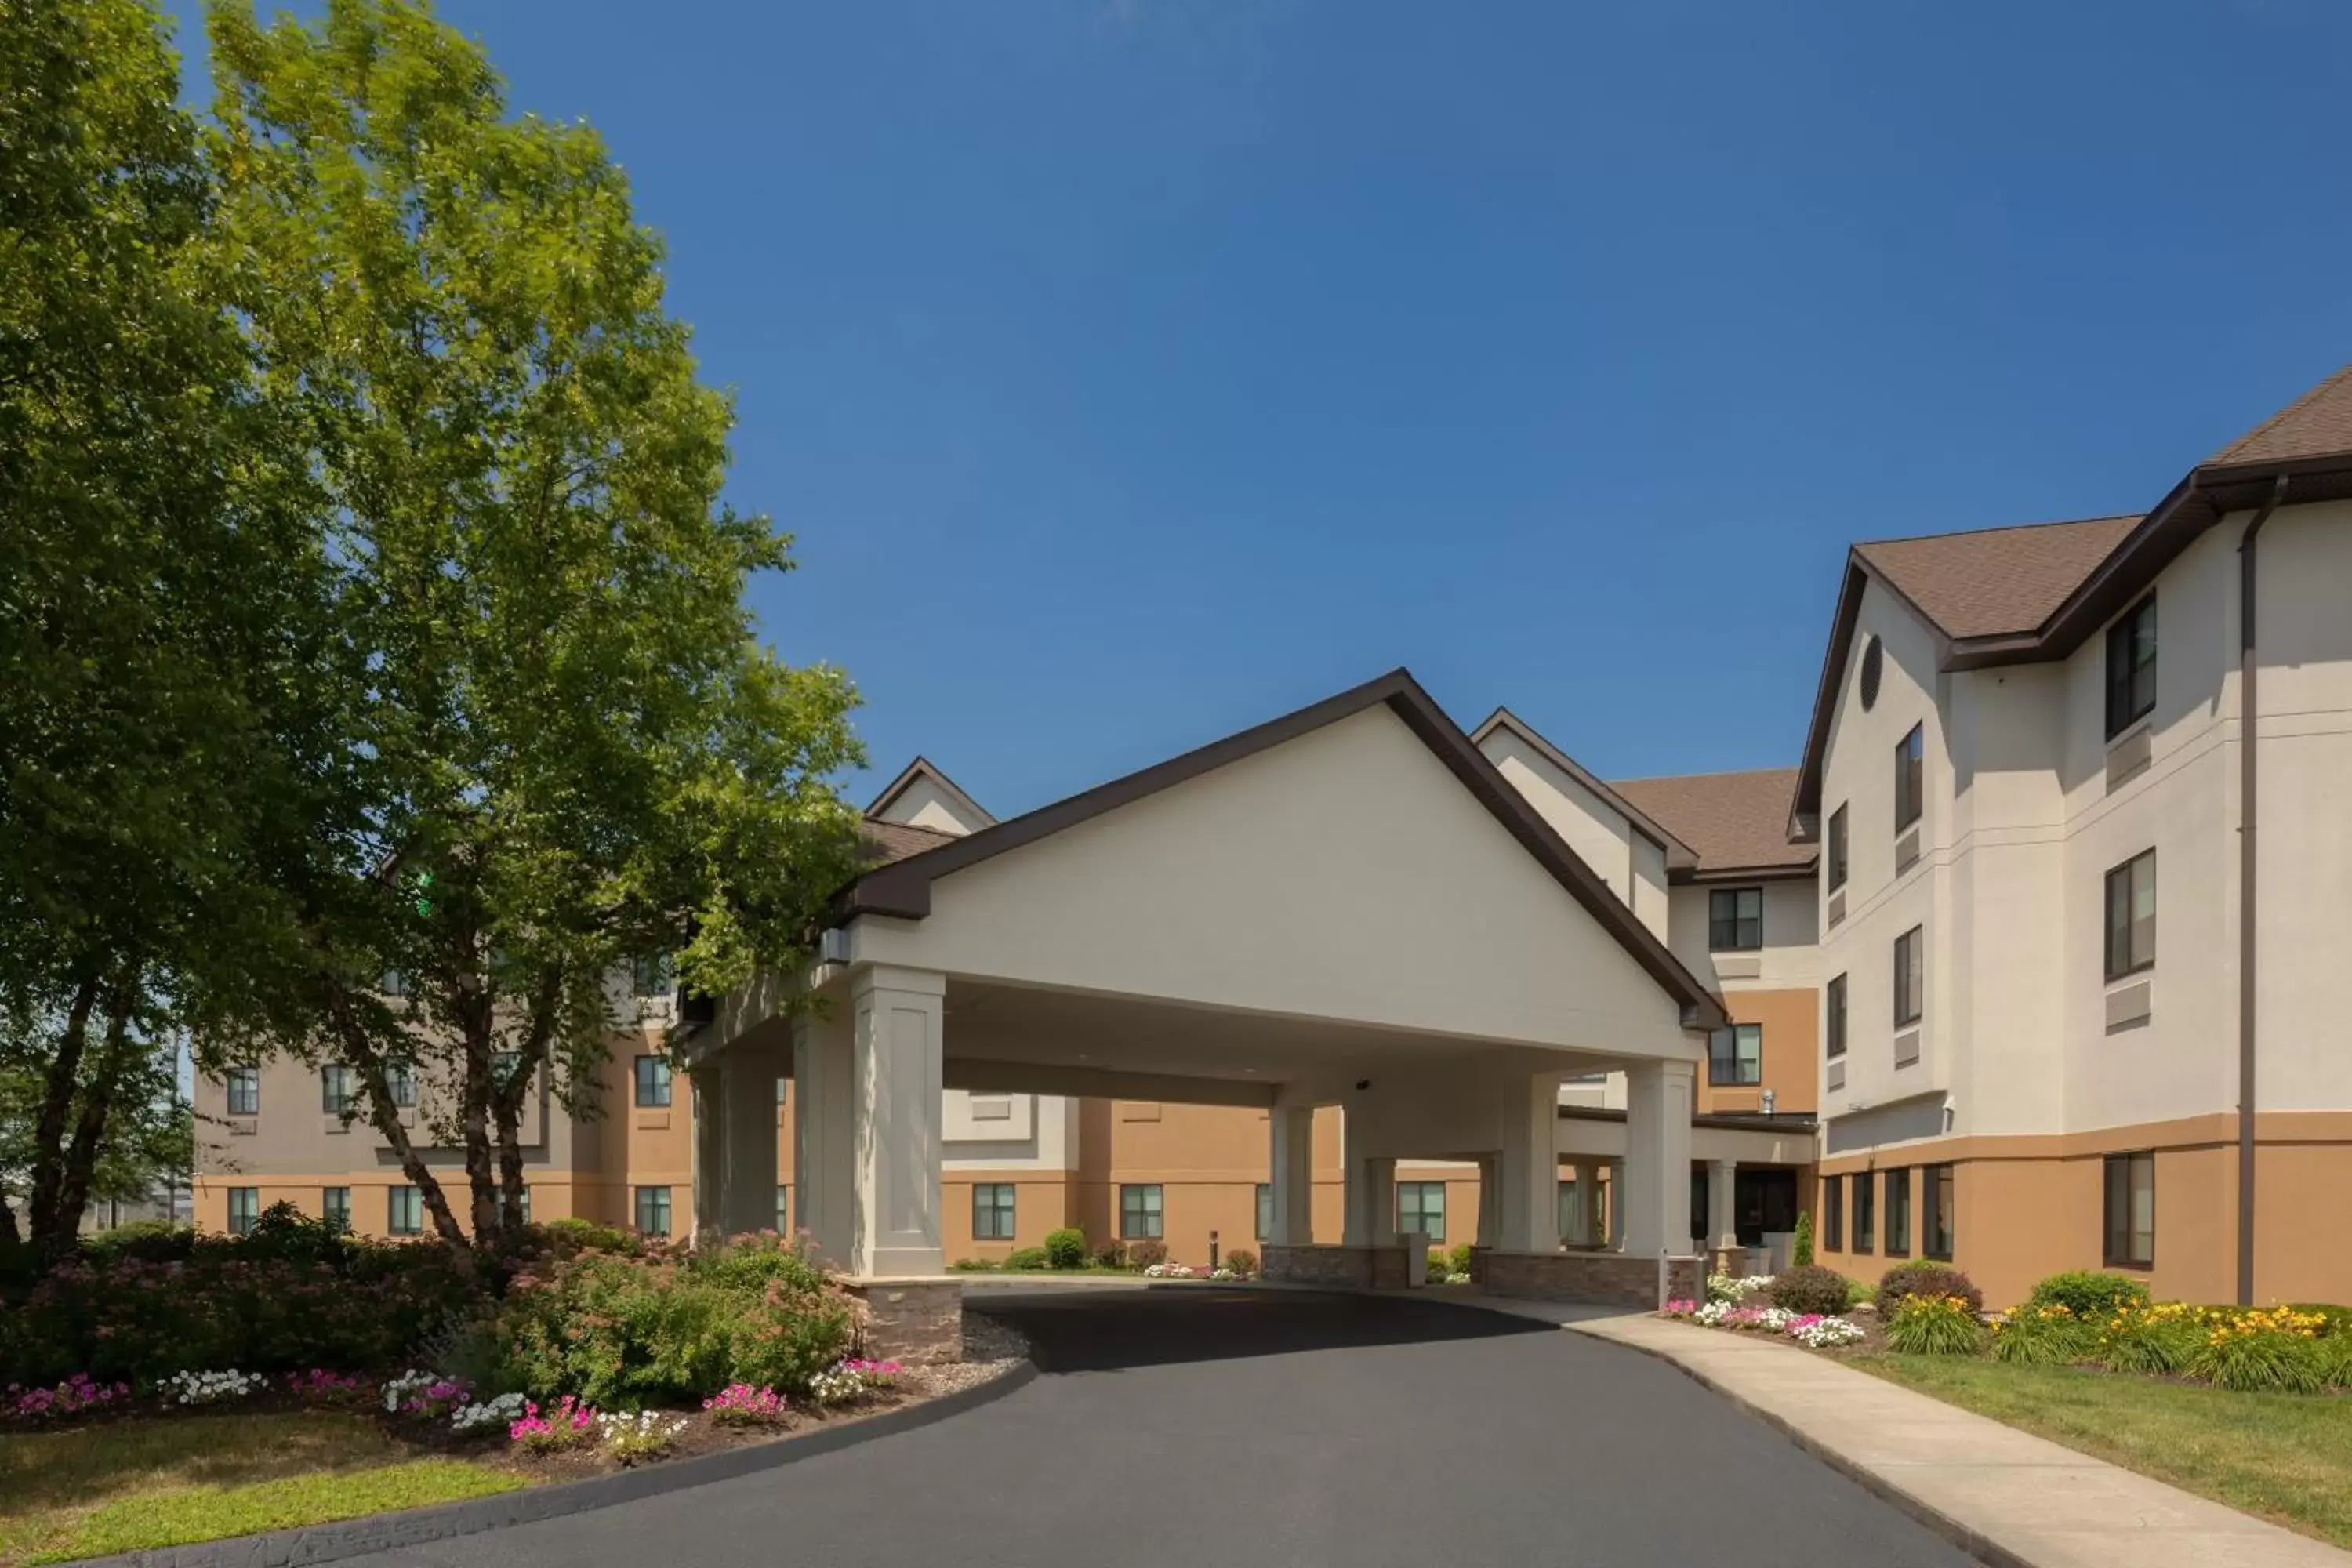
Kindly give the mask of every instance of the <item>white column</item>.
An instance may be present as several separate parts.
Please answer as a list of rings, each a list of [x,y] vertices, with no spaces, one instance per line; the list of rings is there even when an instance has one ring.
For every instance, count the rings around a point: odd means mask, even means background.
[[[1737,1235],[1736,1183],[1737,1161],[1717,1160],[1711,1163],[1709,1180],[1710,1245],[1715,1247],[1732,1247],[1738,1246]]]
[[[1695,1090],[1695,1068],[1689,1061],[1654,1061],[1634,1066],[1628,1072],[1627,1156],[1625,1161],[1624,1249],[1631,1256],[1687,1255],[1690,1250],[1689,1223],[1691,1120]]]
[[[1394,1219],[1396,1160],[1392,1157],[1354,1156],[1348,1161],[1345,1177],[1343,1245],[1353,1247],[1391,1245],[1395,1239]]]
[[[1507,1252],[1554,1252],[1558,1250],[1558,1095],[1560,1074],[1544,1074],[1523,1078],[1513,1076],[1504,1086],[1502,1097],[1502,1144],[1497,1163],[1500,1206],[1496,1246]]]
[[[1478,1157],[1478,1209],[1475,1245],[1482,1248],[1495,1248],[1500,1233],[1501,1200],[1499,1179],[1499,1155],[1489,1153]]]
[[[698,1242],[723,1235],[725,1229],[722,1194],[724,1163],[723,1144],[724,1090],[718,1064],[714,1059],[696,1067],[689,1071],[689,1103],[692,1121],[690,1149],[691,1173],[691,1233]]]
[[[776,1049],[736,1047],[722,1052],[718,1060],[721,1094],[719,1152],[721,1166],[719,1220],[726,1235],[742,1234],[772,1227],[778,1172],[774,1085],[784,1066]]]
[[[1576,1198],[1570,1216],[1570,1237],[1577,1246],[1589,1247],[1600,1245],[1601,1237],[1599,1191],[1601,1164],[1598,1161],[1584,1159],[1576,1162],[1573,1168],[1576,1185]]]
[[[1267,1245],[1291,1247],[1307,1246],[1312,1242],[1313,1149],[1313,1106],[1276,1106],[1270,1113],[1270,1179],[1273,1201],[1272,1226]]]
[[[1608,1161],[1610,1174],[1606,1202],[1607,1246],[1612,1248],[1621,1248],[1624,1246],[1626,1208],[1626,1161],[1620,1157]]]
[[[853,1231],[847,1266],[853,1275],[866,1277],[940,1274],[944,1266],[940,1237],[941,1112],[945,976],[938,973],[877,965],[858,971],[852,980]]]
[[[853,1246],[852,1025],[845,995],[820,996],[814,1011],[795,1018],[793,1029],[794,1208],[793,1218],[796,1231],[807,1233],[819,1254],[836,1268],[850,1268]]]

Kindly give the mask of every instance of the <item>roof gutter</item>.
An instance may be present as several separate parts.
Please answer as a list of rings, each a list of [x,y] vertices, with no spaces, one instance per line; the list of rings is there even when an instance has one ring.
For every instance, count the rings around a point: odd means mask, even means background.
[[[2257,546],[2259,534],[2287,493],[2291,478],[2283,472],[2275,478],[2270,494],[2243,531],[2239,547],[2241,668],[2239,703],[2241,764],[2239,818],[2240,873],[2238,1186],[2236,1296],[2240,1305],[2252,1305],[2255,1279],[2255,1229],[2257,1026],[2256,970],[2258,746],[2257,742]]]

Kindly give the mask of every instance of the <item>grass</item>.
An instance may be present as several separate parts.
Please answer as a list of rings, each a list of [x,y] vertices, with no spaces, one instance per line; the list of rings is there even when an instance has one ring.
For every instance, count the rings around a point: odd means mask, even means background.
[[[1964,1357],[1873,1354],[1846,1357],[1847,1363],[1939,1399],[2343,1547],[2352,1549],[2352,1397],[2234,1393],[2198,1384],[2061,1367],[2018,1366]]]
[[[0,1568],[20,1568],[82,1557],[185,1543],[453,1501],[527,1486],[524,1477],[460,1459],[417,1456],[359,1416],[315,1413],[229,1415],[105,1424],[58,1432],[0,1435]]]

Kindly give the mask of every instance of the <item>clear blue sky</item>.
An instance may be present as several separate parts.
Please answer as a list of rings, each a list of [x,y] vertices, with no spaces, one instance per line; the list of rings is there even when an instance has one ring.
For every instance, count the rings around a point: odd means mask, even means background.
[[[631,173],[638,215],[667,236],[672,308],[693,324],[705,372],[740,398],[732,498],[796,532],[802,570],[755,589],[765,632],[788,658],[843,664],[863,688],[871,788],[921,751],[1001,815],[1033,806],[1406,664],[1465,725],[1504,701],[1607,776],[1794,762],[1848,541],[2147,508],[2194,461],[2352,356],[2352,152],[2342,112],[2352,10],[2335,0],[1806,5],[1069,0],[1066,3],[446,0],[442,14],[485,42],[520,110],[594,122]]]

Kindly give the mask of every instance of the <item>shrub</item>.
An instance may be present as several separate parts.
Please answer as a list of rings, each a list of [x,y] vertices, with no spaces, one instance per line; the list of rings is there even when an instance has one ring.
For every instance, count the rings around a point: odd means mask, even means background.
[[[1126,1254],[1129,1266],[1139,1268],[1145,1268],[1167,1262],[1168,1250],[1163,1241],[1153,1239],[1135,1241],[1128,1246]]]
[[[1900,1352],[1915,1354],[1964,1354],[1975,1352],[1982,1337],[1982,1327],[1962,1297],[1914,1295],[1906,1298],[1887,1321],[1887,1336],[1892,1348]]]
[[[1847,1306],[1849,1283],[1845,1277],[1822,1266],[1793,1267],[1776,1277],[1769,1291],[1773,1304],[1796,1314],[1835,1315]]]
[[[2027,1301],[2033,1306],[2064,1305],[2078,1320],[2093,1321],[2104,1320],[2126,1308],[2143,1308],[2149,1304],[2149,1293],[2144,1285],[2126,1277],[2089,1270],[2071,1270],[2046,1277],[2036,1285]]]
[[[1876,1292],[1874,1288],[1861,1280],[1852,1280],[1848,1283],[1845,1302],[1845,1310],[1850,1311],[1855,1308],[1866,1304],[1875,1305]]]
[[[1792,1267],[1809,1267],[1814,1264],[1814,1235],[1812,1219],[1809,1210],[1799,1215],[1793,1236]]]
[[[1044,1242],[1051,1268],[1057,1269],[1076,1269],[1084,1268],[1087,1260],[1088,1249],[1087,1238],[1083,1231],[1075,1227],[1061,1227],[1049,1232]]]
[[[1223,1254],[1223,1266],[1239,1279],[1247,1279],[1255,1278],[1259,1272],[1260,1263],[1257,1254],[1247,1247],[1235,1247]]]
[[[1995,1359],[2013,1365],[2071,1365],[2091,1358],[2098,1345],[2093,1331],[2063,1304],[2021,1306],[2011,1313],[1992,1330],[1992,1350]]]
[[[1427,1249],[1425,1258],[1425,1273],[1428,1279],[1443,1281],[1451,1272],[1447,1253],[1444,1247],[1432,1247]]]
[[[1468,1242],[1455,1245],[1448,1250],[1448,1273],[1467,1276],[1471,1273],[1475,1251],[1474,1246]]]
[[[1982,1293],[1966,1275],[1943,1264],[1920,1259],[1895,1265],[1885,1272],[1876,1289],[1875,1302],[1882,1314],[1898,1310],[1903,1300],[1911,1295],[1958,1296],[1966,1300],[1971,1312],[1981,1312],[1983,1306]]]
[[[2325,1383],[2331,1386],[2352,1391],[2352,1332],[2337,1332],[2324,1335],[2315,1342],[2314,1353],[2315,1368]]]
[[[1094,1262],[1097,1267],[1108,1269],[1125,1269],[1129,1264],[1128,1253],[1125,1244],[1118,1241],[1110,1241],[1096,1251]]]
[[[2098,1359],[2109,1371],[2126,1373],[2175,1374],[2188,1370],[2200,1338],[2192,1310],[2182,1303],[2169,1302],[2147,1306],[2126,1307],[2104,1321],[2091,1325],[2095,1332]]]
[[[948,1271],[959,1273],[978,1272],[996,1272],[1002,1266],[993,1260],[969,1258],[961,1258],[947,1265]]]
[[[1014,1271],[1044,1271],[1051,1267],[1051,1258],[1046,1249],[1041,1247],[1031,1247],[1014,1249],[1004,1260],[1004,1268]]]
[[[598,1251],[636,1255],[644,1250],[644,1239],[634,1232],[574,1216],[552,1220],[541,1228],[558,1252]]]
[[[2238,1392],[2319,1393],[2326,1385],[2326,1376],[2315,1338],[2274,1323],[2273,1315],[2252,1311],[2211,1325],[2203,1342],[2194,1346],[2189,1370],[2195,1375],[2225,1389]]]

